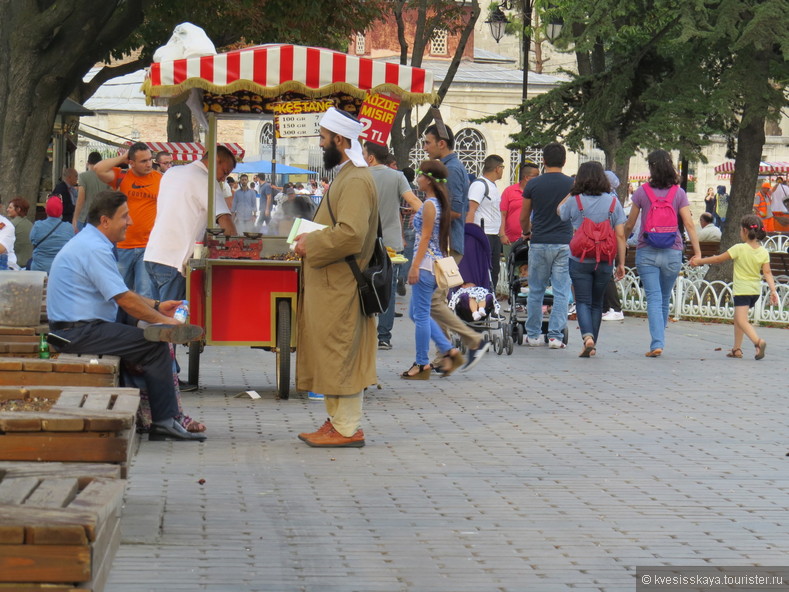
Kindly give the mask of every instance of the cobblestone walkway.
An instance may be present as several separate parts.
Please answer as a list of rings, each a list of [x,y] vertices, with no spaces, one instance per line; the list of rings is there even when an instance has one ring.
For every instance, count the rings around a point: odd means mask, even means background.
[[[789,543],[786,374],[789,330],[759,328],[769,345],[765,361],[753,361],[750,345],[743,360],[726,359],[733,332],[730,325],[672,322],[662,359],[644,358],[650,342],[645,318],[604,324],[597,358],[577,359],[580,342],[575,321],[570,322],[571,341],[567,350],[517,347],[510,357],[491,355],[469,373],[425,382],[404,382],[396,376],[413,362],[413,325],[405,318],[396,322],[393,351],[379,352],[380,389],[369,392],[365,402],[365,449],[313,450],[296,439],[297,432],[313,430],[325,420],[323,406],[298,393],[288,401],[274,400],[274,354],[242,348],[207,348],[202,361],[201,392],[183,395],[187,411],[210,426],[206,444],[143,442],[132,468],[122,525],[123,537],[107,589],[111,592],[174,591],[356,592],[634,591],[635,565],[784,564]],[[264,396],[256,401],[231,397],[250,387]]]

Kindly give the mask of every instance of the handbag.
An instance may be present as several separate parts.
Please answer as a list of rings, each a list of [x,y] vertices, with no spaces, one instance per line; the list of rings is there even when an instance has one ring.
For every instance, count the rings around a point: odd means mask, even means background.
[[[361,271],[354,256],[350,255],[345,258],[356,280],[362,311],[365,316],[371,316],[385,312],[390,304],[392,295],[393,265],[383,242],[381,222],[379,216],[377,234],[371,258],[365,270]],[[326,202],[333,225],[336,225],[336,220],[333,214],[327,191],[322,201]]]
[[[434,273],[438,289],[445,292],[451,288],[459,286],[463,284],[463,279],[459,269],[457,263],[453,257],[445,257],[434,261]]]

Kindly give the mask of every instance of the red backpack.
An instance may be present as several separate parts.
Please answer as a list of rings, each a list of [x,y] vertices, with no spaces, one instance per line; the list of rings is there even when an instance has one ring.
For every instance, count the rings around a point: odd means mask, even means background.
[[[617,249],[617,243],[615,233],[611,223],[611,217],[615,209],[617,198],[613,197],[608,216],[604,221],[595,223],[585,216],[580,196],[576,194],[575,199],[579,210],[583,218],[581,226],[575,231],[569,246],[572,255],[579,258],[583,262],[587,255],[594,254],[597,265],[602,261],[610,264],[615,260]]]

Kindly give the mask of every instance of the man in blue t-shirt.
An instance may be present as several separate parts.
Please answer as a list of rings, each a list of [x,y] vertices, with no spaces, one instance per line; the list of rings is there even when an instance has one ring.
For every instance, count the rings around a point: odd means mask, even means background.
[[[524,200],[520,219],[524,239],[530,239],[528,279],[529,293],[527,304],[527,318],[525,323],[528,345],[537,347],[545,342],[541,339],[543,297],[549,284],[553,289],[553,303],[548,326],[548,346],[553,349],[564,349],[563,333],[567,323],[568,304],[571,291],[571,282],[569,274],[569,244],[572,237],[572,227],[570,221],[562,221],[557,212],[558,205],[568,194],[572,186],[572,179],[562,172],[566,159],[566,150],[560,143],[550,143],[543,148],[544,173],[527,183],[523,193]]]

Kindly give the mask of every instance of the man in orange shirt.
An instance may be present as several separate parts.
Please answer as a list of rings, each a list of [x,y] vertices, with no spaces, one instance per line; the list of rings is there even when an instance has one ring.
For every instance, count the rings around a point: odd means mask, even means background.
[[[153,170],[152,152],[145,143],[137,142],[131,146],[127,152],[117,157],[103,160],[94,166],[94,171],[100,180],[125,194],[128,199],[129,213],[133,223],[128,229],[124,240],[117,243],[118,263],[119,270],[128,288],[147,298],[154,298],[153,286],[147,273],[143,259],[149,236],[155,221],[157,209],[157,199],[162,173]],[[119,165],[129,164],[128,170],[121,169]]]

